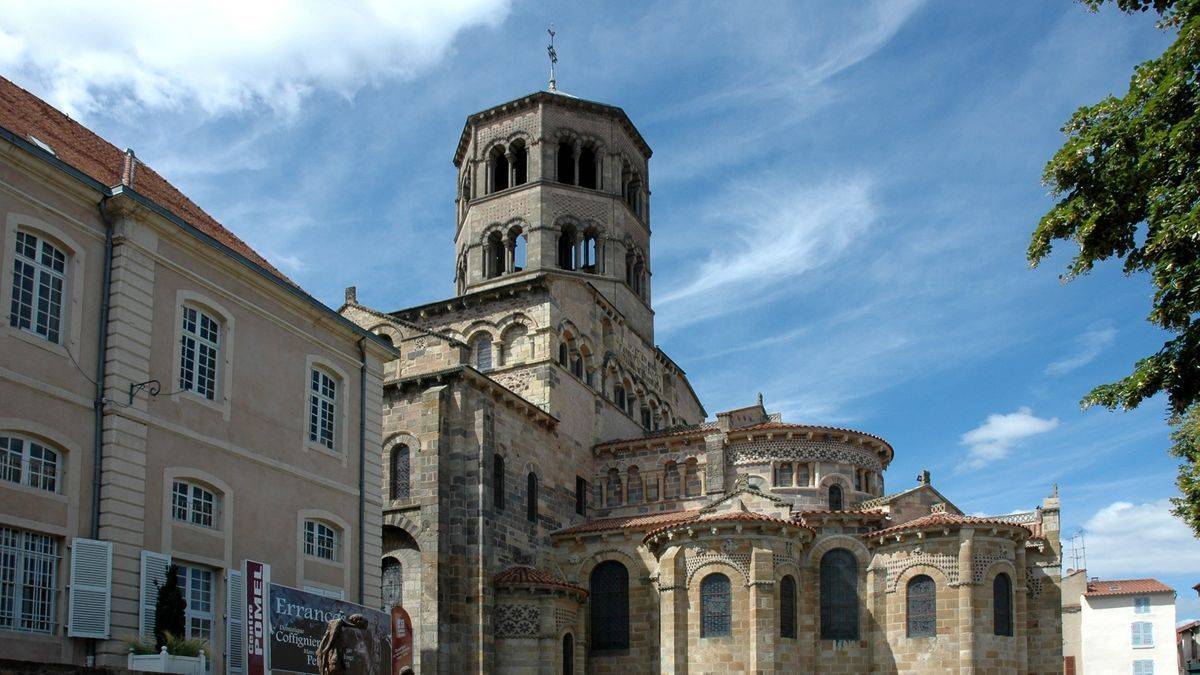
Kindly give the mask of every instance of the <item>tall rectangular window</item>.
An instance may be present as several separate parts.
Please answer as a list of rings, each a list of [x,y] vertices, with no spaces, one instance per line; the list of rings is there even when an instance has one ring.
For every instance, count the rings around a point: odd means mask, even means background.
[[[0,526],[0,629],[49,634],[54,632],[56,624],[57,580],[59,553],[57,540],[49,536]]]
[[[793,480],[793,464],[790,462],[781,462],[776,465],[775,469],[774,482],[776,487],[788,487],[792,486]]]
[[[179,386],[181,390],[192,391],[210,400],[216,400],[216,380],[218,357],[220,346],[220,324],[215,318],[196,308],[185,306],[182,312],[182,329]]]
[[[586,510],[588,483],[584,478],[577,476],[576,480],[575,503],[575,510],[578,515],[586,515]]]
[[[179,587],[186,601],[185,618],[186,637],[212,641],[213,612],[213,572],[209,569],[195,566],[177,565]]]
[[[67,266],[67,257],[65,253],[46,241],[28,232],[18,231],[16,235],[10,315],[10,324],[18,329],[25,330],[45,338],[51,342],[59,343],[62,324],[63,298]]]
[[[1148,621],[1137,621],[1131,623],[1132,642],[1132,646],[1137,647],[1150,647],[1154,645],[1153,634],[1153,623]]]
[[[321,370],[313,368],[311,372],[310,387],[309,424],[309,440],[331,449],[335,449],[335,425],[337,402],[337,383],[335,379]]]

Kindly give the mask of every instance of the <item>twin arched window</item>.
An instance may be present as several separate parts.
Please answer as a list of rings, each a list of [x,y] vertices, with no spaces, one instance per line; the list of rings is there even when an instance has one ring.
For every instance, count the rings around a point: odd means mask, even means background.
[[[50,492],[58,492],[61,468],[60,453],[44,444],[30,438],[9,434],[0,434],[0,480]]]
[[[732,612],[730,582],[726,575],[719,573],[713,573],[708,575],[702,580],[700,588],[701,612],[701,637],[718,637],[729,636],[731,632],[731,618]]]
[[[820,581],[820,624],[821,639],[840,640],[857,640],[859,636],[858,563],[854,555],[846,549],[838,548],[829,551],[821,558],[819,571]]]
[[[1001,636],[1013,636],[1012,586],[1010,577],[1005,573],[1000,573],[993,579],[993,604],[994,634]]]
[[[411,492],[411,456],[409,447],[405,444],[398,444],[393,447],[391,457],[391,482],[390,487],[391,499],[409,499]]]
[[[783,577],[780,583],[780,638],[796,639],[797,635],[797,619],[796,615],[797,607],[797,594],[795,581],[792,576],[788,575]]]
[[[910,638],[932,637],[936,635],[936,585],[933,579],[927,575],[918,575],[909,580],[907,586],[906,609],[906,635]]]
[[[622,563],[610,560],[601,563],[594,568],[590,577],[590,624],[592,628],[592,649],[597,650],[624,649],[629,647],[629,622],[628,571]]]

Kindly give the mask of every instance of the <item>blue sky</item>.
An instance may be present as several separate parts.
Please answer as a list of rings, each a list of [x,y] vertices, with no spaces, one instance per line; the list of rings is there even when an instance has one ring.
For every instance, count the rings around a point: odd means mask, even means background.
[[[389,310],[453,295],[453,150],[466,115],[546,86],[545,25],[556,23],[562,90],[624,107],[654,149],[650,176],[657,341],[685,368],[710,412],[747,404],[759,392],[791,421],[851,426],[883,436],[897,448],[887,488],[908,488],[921,468],[931,469],[935,485],[970,514],[1031,509],[1058,482],[1062,494],[1065,537],[1084,528],[1090,574],[1110,577],[1157,576],[1179,589],[1179,618],[1199,616],[1200,546],[1167,512],[1174,476],[1161,400],[1132,412],[1080,411],[1077,401],[1092,385],[1123,376],[1135,359],[1156,349],[1164,337],[1144,321],[1151,291],[1145,277],[1126,278],[1111,264],[1067,285],[1059,283],[1067,246],[1035,271],[1024,260],[1029,234],[1051,202],[1040,182],[1041,167],[1063,140],[1058,130],[1075,108],[1124,90],[1134,65],[1161,52],[1170,39],[1146,16],[1091,13],[1074,3],[662,3],[573,2],[538,5],[490,0],[458,0],[386,9],[344,3],[287,13],[281,4],[196,3],[173,7],[133,2],[105,9],[82,3],[10,5],[0,23],[0,70],[147,161],[319,298],[337,307],[344,286],[357,283],[362,301]]]

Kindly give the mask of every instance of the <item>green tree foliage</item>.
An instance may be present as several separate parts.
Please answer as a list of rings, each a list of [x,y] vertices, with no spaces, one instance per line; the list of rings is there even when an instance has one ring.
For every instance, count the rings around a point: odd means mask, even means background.
[[[1200,34],[1200,0],[1112,0],[1125,13],[1157,12],[1161,29],[1176,31],[1176,39],[1161,56],[1137,66],[1124,97],[1111,96],[1076,111],[1062,131],[1068,138],[1046,166],[1043,179],[1058,202],[1040,219],[1027,254],[1034,267],[1047,257],[1057,240],[1072,240],[1079,248],[1067,267],[1065,281],[1086,273],[1098,262],[1114,258],[1121,260],[1126,275],[1148,274],[1155,290],[1148,320],[1166,330],[1170,336],[1160,350],[1138,361],[1129,375],[1118,381],[1096,387],[1083,398],[1081,405],[1128,409],[1161,392],[1166,394],[1174,429],[1172,453],[1183,459],[1177,483],[1183,496],[1174,500],[1175,513],[1200,534],[1200,307]],[[1086,0],[1085,4],[1095,12],[1106,0]]]
[[[179,569],[177,565],[171,564],[168,569],[165,582],[157,587],[155,623],[155,640],[156,648],[160,648],[168,642],[170,636],[180,636],[185,635],[185,616],[186,602],[178,582]]]

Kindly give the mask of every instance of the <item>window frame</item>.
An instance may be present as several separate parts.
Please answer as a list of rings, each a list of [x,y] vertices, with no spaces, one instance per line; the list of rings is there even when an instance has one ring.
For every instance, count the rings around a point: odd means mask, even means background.
[[[1134,613],[1140,615],[1151,614],[1151,600],[1149,596],[1138,596],[1134,598]]]
[[[526,497],[526,519],[532,523],[537,523],[539,515],[539,502],[540,480],[535,472],[530,472],[527,474]]]
[[[185,524],[210,530],[219,530],[221,521],[220,507],[221,503],[220,491],[185,477],[174,477],[171,482],[170,497],[171,511],[170,515],[172,522]],[[197,500],[203,505],[206,494],[208,499],[209,512],[205,514],[202,509],[197,509]],[[179,489],[182,485],[185,489],[182,495]],[[206,515],[208,520],[207,524],[203,522]],[[179,503],[182,496],[183,504]]]
[[[48,494],[61,494],[64,477],[65,459],[65,452],[55,445],[20,432],[4,430],[0,434],[0,441],[4,441],[4,447],[0,449],[0,483]],[[41,452],[53,455],[52,471],[48,476],[45,470],[47,463],[46,457],[36,458],[32,457],[35,446]],[[20,443],[22,449],[15,451],[11,448],[14,441]],[[42,468],[39,472],[34,470],[35,462]],[[11,464],[12,456],[16,456],[16,465]],[[8,476],[15,470],[15,481]],[[51,483],[50,487],[46,487],[47,480]],[[37,484],[32,483],[36,476]]]
[[[55,345],[64,345],[69,304],[67,300],[72,254],[51,237],[30,228],[19,227],[14,231],[10,249],[12,257],[8,298],[9,326]],[[42,304],[57,304],[57,312],[42,311]],[[33,239],[32,257],[22,249],[29,248],[28,239]],[[29,282],[29,289],[17,283],[18,277]],[[18,274],[18,268],[28,268],[28,274]],[[18,297],[19,289],[30,297]],[[48,254],[51,261],[45,261]],[[56,263],[62,268],[56,270]]]
[[[69,234],[55,223],[49,222],[25,213],[10,212],[5,222],[0,253],[0,297],[3,301],[6,314],[11,315],[11,306],[16,254],[16,238],[18,232],[25,232],[51,243],[66,255],[67,261],[59,327],[59,341],[52,342],[37,334],[11,325],[11,316],[0,324],[0,334],[7,335],[64,358],[72,358],[72,352],[78,357],[82,324],[80,320],[83,300],[84,274],[87,267],[87,251]]]
[[[1136,659],[1132,661],[1132,671],[1133,675],[1154,675],[1154,659]]]
[[[222,350],[224,329],[220,317],[205,307],[192,303],[185,303],[179,309],[179,328],[180,333],[177,375],[177,387],[180,391],[215,403],[221,394]],[[211,365],[206,377],[202,370],[206,352]],[[215,338],[206,335],[206,329],[215,334]],[[202,376],[206,381],[203,385],[200,381]]]
[[[601,652],[628,649],[630,644],[630,630],[629,575],[628,568],[621,561],[609,559],[598,563],[589,573],[589,620],[593,630],[590,648],[594,652]]]
[[[309,368],[308,385],[306,396],[308,402],[307,429],[306,437],[309,445],[340,454],[339,432],[340,424],[338,420],[344,397],[343,380],[326,368],[318,364],[311,364]]]
[[[1015,637],[1013,590],[1011,577],[1005,572],[997,573],[992,581],[993,629],[993,635],[1007,637]],[[1004,599],[1003,603],[997,601],[1002,597],[1002,589]],[[1004,588],[999,587],[1003,583]]]
[[[918,574],[908,580],[905,587],[905,617],[906,637],[911,639],[937,637],[937,603],[936,581],[928,574]]]
[[[318,518],[306,518],[304,522],[303,535],[304,555],[309,558],[331,563],[341,563],[341,530],[334,524]],[[321,539],[324,534],[320,528],[326,529],[329,533],[326,538],[331,540],[328,547],[322,546]],[[327,549],[331,551],[329,556],[322,555],[321,551]]]
[[[730,637],[732,633],[732,585],[728,576],[721,572],[712,572],[702,578],[699,586],[700,602],[700,638]]]
[[[411,499],[412,489],[412,451],[410,446],[403,442],[394,442],[391,448],[389,458],[389,499],[394,500],[406,500]]]
[[[1131,621],[1131,647],[1138,649],[1155,648],[1154,631],[1154,625],[1152,621],[1142,620]]]
[[[207,639],[211,645],[213,639],[213,632],[216,626],[215,600],[216,592],[214,570],[208,567],[180,562],[175,562],[178,583],[186,603],[185,612],[185,637]],[[203,595],[193,596],[198,592],[204,594],[203,584],[207,584],[207,611],[198,608],[199,601],[204,599]],[[207,628],[196,630],[193,622],[207,622]]]
[[[32,634],[55,635],[58,629],[59,571],[61,560],[61,542],[53,535],[0,525],[0,577],[11,569],[12,584],[0,584],[0,608],[5,604],[4,588],[11,589],[11,616],[0,612],[0,630]],[[26,614],[29,607],[46,611]],[[32,574],[35,581],[33,585],[28,583]],[[6,567],[11,559],[12,567]],[[32,592],[32,600],[26,597]]]
[[[795,578],[789,574],[784,576],[780,579],[779,590],[779,634],[782,639],[798,639],[797,622],[797,611],[798,605],[797,590]]]
[[[819,620],[820,640],[855,641],[861,639],[861,599],[859,591],[859,561],[852,551],[839,547],[825,552],[819,561]],[[837,578],[833,575],[846,577],[848,573],[851,578]],[[844,563],[837,563],[840,558]],[[850,613],[843,617],[844,612]]]

